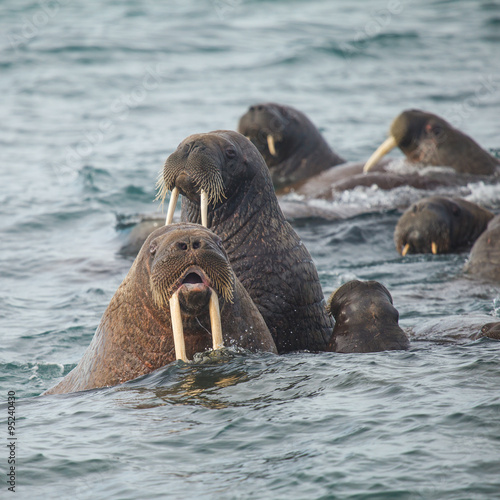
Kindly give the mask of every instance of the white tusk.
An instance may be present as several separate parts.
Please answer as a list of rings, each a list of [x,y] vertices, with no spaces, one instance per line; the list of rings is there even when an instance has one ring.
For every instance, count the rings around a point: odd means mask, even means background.
[[[431,248],[432,254],[436,255],[438,252],[437,244],[433,241],[431,244]]]
[[[211,288],[211,296],[209,304],[209,312],[210,316],[213,345],[213,350],[219,349],[224,347],[222,332],[220,312],[218,297],[215,291]]]
[[[176,358],[177,360],[180,359],[186,362],[188,361],[186,353],[183,329],[181,313],[178,295],[178,291],[172,295],[169,302],[171,314],[172,330],[173,335]]]
[[[202,225],[206,227],[208,227],[208,195],[206,191],[202,190],[201,193],[200,197],[201,213],[201,217]]]
[[[410,248],[410,244],[408,243],[407,243],[402,250],[401,254],[404,258],[408,252]]]
[[[363,172],[366,173],[386,154],[397,146],[397,143],[393,136],[391,136],[385,140],[370,157],[363,167]]]
[[[174,187],[171,193],[166,219],[166,224],[164,225],[169,225],[172,223],[175,210],[179,194],[178,188]]]
[[[267,142],[269,150],[272,156],[277,156],[274,139],[272,135],[270,134],[268,135],[267,136]]]

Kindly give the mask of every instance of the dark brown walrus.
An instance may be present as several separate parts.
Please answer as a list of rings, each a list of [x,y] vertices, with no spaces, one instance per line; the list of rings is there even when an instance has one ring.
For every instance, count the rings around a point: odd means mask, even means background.
[[[307,349],[314,351],[325,350],[334,324],[325,312],[323,295],[316,268],[308,251],[283,215],[278,203],[267,166],[258,150],[248,139],[235,131],[216,131],[209,133],[192,135],[185,139],[166,161],[159,185],[159,197],[163,199],[169,190],[173,190],[167,218],[171,219],[177,191],[183,194],[181,219],[193,222],[203,222],[221,238],[235,273],[259,309],[273,336],[279,353]]]
[[[265,322],[247,293],[233,272],[219,237],[207,229],[195,224],[176,224],[158,229],[149,236],[126,277],[112,298],[91,343],[78,364],[59,384],[44,393],[49,394],[66,393],[119,384],[155,370],[175,360],[192,358],[194,354],[211,348],[215,342],[215,330],[222,325],[222,341],[225,346],[233,345],[253,351],[277,351]],[[217,301],[220,306],[220,316],[217,312]]]
[[[376,352],[387,350],[405,350],[409,348],[409,340],[405,333],[398,325],[399,313],[393,305],[392,297],[388,290],[381,284],[375,281],[363,281],[353,280],[343,285],[330,296],[327,306],[327,310],[336,320],[332,338],[328,347],[329,351],[344,353]]]
[[[305,114],[291,107],[273,103],[261,103],[252,106],[239,120],[238,131],[252,142],[263,156],[270,171],[275,189],[279,189],[310,177],[345,161],[331,149],[315,126]]]
[[[248,111],[240,120],[239,131],[250,138],[262,152],[271,171],[280,172],[279,195],[293,189],[297,194],[310,198],[330,199],[338,192],[352,189],[358,186],[376,186],[386,190],[406,185],[421,189],[434,189],[439,186],[461,185],[470,180],[470,175],[488,176],[497,173],[500,162],[484,150],[472,139],[436,115],[418,110],[406,110],[397,117],[391,127],[389,139],[382,144],[366,163],[339,163],[343,160],[336,155],[332,158],[332,153],[328,146],[319,148],[314,156],[317,166],[312,164],[312,155],[306,162],[309,174],[305,176],[302,160],[317,143],[325,142],[314,125],[305,125],[302,135],[299,130],[300,121],[293,124],[289,141],[281,143],[275,140],[276,156],[272,155],[263,141],[276,122],[282,129],[279,137],[288,137],[286,118],[276,118],[278,112],[286,117],[288,113],[300,113],[290,107],[273,103],[262,103],[251,108],[262,108],[257,119],[253,119],[254,112]],[[464,175],[452,175],[443,171],[432,171],[422,175],[418,170],[406,168],[396,172],[382,157],[395,146],[399,146],[405,155],[408,163],[421,166],[447,166]],[[294,171],[300,172],[300,179],[296,178]],[[326,168],[329,163],[336,168]],[[294,147],[294,141],[298,142],[298,146]]]
[[[369,171],[373,165],[392,149],[396,146],[400,148],[410,162],[434,166],[448,166],[460,173],[478,175],[491,175],[497,172],[500,162],[482,148],[470,137],[454,127],[442,118],[434,114],[412,108],[403,112],[395,118],[391,125],[388,139],[373,154],[366,164],[364,170]]]
[[[436,196],[423,199],[411,205],[399,219],[394,232],[394,241],[398,252],[404,256],[409,253],[429,253],[438,254],[451,252],[471,246],[486,228],[493,215],[491,212],[475,204],[459,198],[454,198]]]
[[[476,241],[472,248],[467,262],[465,266],[465,272],[490,281],[500,281],[500,215],[496,215],[489,223],[486,229],[483,233]]]

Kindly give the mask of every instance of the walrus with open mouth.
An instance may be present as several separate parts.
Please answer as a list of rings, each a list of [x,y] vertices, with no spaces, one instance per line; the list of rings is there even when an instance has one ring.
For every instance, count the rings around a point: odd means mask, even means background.
[[[327,350],[342,353],[377,352],[387,350],[407,350],[410,345],[407,335],[398,325],[399,314],[393,303],[392,297],[388,290],[380,282],[352,280],[344,284],[331,294],[327,306],[327,310],[336,320],[331,341]]]
[[[151,372],[177,359],[188,360],[196,353],[225,346],[236,346],[252,351],[267,351],[276,353],[276,347],[264,320],[244,288],[235,276],[219,237],[207,229],[195,224],[176,224],[158,229],[149,236],[126,277],[111,300],[91,343],[78,364],[61,382],[43,394],[57,394],[115,385]]]
[[[234,131],[217,131],[192,135],[185,139],[167,159],[159,181],[159,198],[164,199],[168,191],[172,191],[166,222],[171,222],[178,194],[183,194],[181,218],[186,221],[202,223],[219,235],[228,254],[232,268],[260,311],[274,339],[279,353],[308,349],[314,351],[325,350],[334,324],[325,312],[323,295],[316,268],[308,251],[283,215],[274,191],[269,171],[259,151],[246,137]]]
[[[310,198],[331,199],[335,193],[361,186],[377,185],[380,189],[389,190],[401,186],[412,186],[418,189],[434,189],[439,186],[463,185],[473,176],[490,176],[497,173],[500,162],[483,149],[472,139],[436,115],[419,110],[406,110],[396,117],[391,126],[389,137],[373,154],[367,162],[353,162],[343,163],[343,159],[332,152],[318,130],[303,114],[291,107],[274,103],[254,104],[240,119],[238,130],[252,141],[263,155],[272,174],[279,194],[294,190],[297,194]],[[453,176],[446,172],[428,172],[424,175],[414,169],[394,171],[383,157],[397,145],[405,155],[408,164],[449,167],[455,170],[457,175]],[[292,120],[289,116],[301,118]]]
[[[402,255],[420,253],[431,253],[436,254],[447,253],[470,247],[487,227],[488,223],[493,217],[493,213],[475,204],[459,198],[434,196],[420,200],[409,207],[399,219],[394,232],[394,241],[398,252]]]

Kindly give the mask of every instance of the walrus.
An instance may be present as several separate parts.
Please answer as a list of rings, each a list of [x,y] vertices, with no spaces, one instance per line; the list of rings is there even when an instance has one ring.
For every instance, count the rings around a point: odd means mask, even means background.
[[[410,109],[403,112],[395,118],[391,125],[388,139],[382,143],[365,164],[364,171],[368,172],[384,155],[396,146],[400,148],[410,162],[436,166],[449,166],[459,173],[478,175],[491,175],[497,173],[500,161],[481,148],[472,138],[455,128],[442,118],[434,114],[416,109]]]
[[[399,219],[394,232],[394,240],[398,253],[404,256],[409,253],[431,253],[435,254],[448,253],[470,247],[486,228],[489,222],[493,217],[493,213],[475,204],[459,198],[435,196],[425,198],[411,205]]]
[[[293,107],[270,102],[250,106],[248,110],[239,120],[238,131],[252,142],[263,156],[270,171],[274,187],[278,190],[286,186],[310,177],[337,164],[343,163],[346,161],[332,150],[316,127],[306,115]]]
[[[304,132],[300,134],[299,127],[305,120],[286,120],[288,114],[299,116],[300,112],[282,104],[267,103],[252,106],[248,112],[241,117],[238,129],[255,143],[272,172],[279,172],[280,179],[277,183],[277,193],[281,195],[292,191],[307,198],[320,198],[330,200],[339,192],[353,189],[358,186],[377,186],[381,189],[388,190],[403,186],[409,186],[424,190],[431,190],[441,186],[457,186],[466,184],[476,176],[490,176],[498,171],[499,161],[481,148],[477,143],[436,115],[418,110],[406,110],[394,120],[389,139],[366,162],[345,162],[336,154],[332,157],[330,149],[315,126],[306,117]],[[382,157],[396,145],[400,146],[407,159],[395,169],[394,163]],[[286,146],[274,138],[274,156],[266,144],[268,135],[279,137],[291,137]],[[318,147],[314,156],[307,157],[306,168],[302,167],[303,152],[312,151],[319,142],[327,145]],[[422,169],[431,166],[450,167],[446,169]],[[290,144],[299,143],[298,154]],[[280,133],[272,134],[275,128]],[[311,166],[313,160],[318,166]],[[294,171],[301,172],[295,177]],[[450,175],[450,169],[455,175]]]
[[[500,215],[497,215],[491,219],[486,229],[475,242],[471,250],[467,261],[465,265],[464,269],[467,274],[482,278],[487,280],[496,282],[500,281]]]
[[[308,251],[283,215],[274,191],[269,171],[262,156],[252,142],[237,132],[220,130],[187,137],[167,159],[158,183],[158,198],[163,200],[168,192],[172,190],[166,223],[172,220],[178,193],[183,194],[181,216],[182,221],[202,223],[219,235],[228,254],[233,270],[260,311],[272,335],[279,353],[301,350],[325,351],[334,324],[325,312],[324,299],[316,268]]]
[[[130,229],[125,241],[119,250],[120,255],[129,257],[130,256],[135,258],[137,255],[148,236],[155,230],[165,225],[165,217],[160,214],[150,214],[146,215],[139,215],[133,223],[125,224],[119,222],[117,225],[117,229]]]
[[[389,350],[407,350],[410,345],[407,335],[398,325],[399,314],[393,303],[392,296],[385,286],[376,281],[365,281],[353,280],[344,284],[331,294],[327,304],[327,312],[336,319],[332,337],[327,350],[342,353],[358,353],[375,352]]]
[[[234,274],[220,238],[207,229],[198,225],[185,223],[164,226],[154,231],[147,239],[124,280],[110,301],[91,342],[78,365],[55,386],[43,394],[53,394],[73,392],[119,384],[153,371],[177,359],[188,360],[196,353],[224,346],[236,346],[252,351],[267,351],[276,353],[276,347],[264,320],[244,288]]]

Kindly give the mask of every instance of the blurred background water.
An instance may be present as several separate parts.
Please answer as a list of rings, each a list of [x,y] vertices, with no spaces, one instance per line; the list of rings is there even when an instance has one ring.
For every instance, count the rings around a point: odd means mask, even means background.
[[[488,499],[500,497],[500,415],[498,341],[439,342],[414,339],[411,351],[350,355],[328,354],[250,355],[211,365],[174,365],[120,387],[60,397],[36,397],[76,364],[91,340],[102,313],[132,263],[116,253],[127,235],[115,228],[117,216],[155,211],[155,180],[165,159],[187,135],[218,129],[235,129],[240,115],[255,102],[276,101],[305,111],[337,152],[349,160],[364,160],[385,137],[391,120],[403,109],[417,107],[439,114],[487,148],[499,148],[500,80],[500,2],[481,0],[294,1],[234,0],[160,2],[129,0],[103,4],[94,0],[3,0],[0,4],[0,93],[1,97],[0,172],[0,391],[2,402],[13,389],[17,397],[17,498],[125,499],[162,498]],[[411,333],[430,325],[452,334],[498,318],[500,288],[464,277],[461,269],[468,254],[399,257],[391,237],[400,212],[392,207],[410,203],[423,194],[403,188],[390,193],[368,188],[344,193],[335,203],[365,205],[368,213],[342,221],[302,220],[293,224],[315,259],[326,296],[348,279],[377,279],[389,287],[401,316],[400,324]],[[500,212],[500,188],[473,183],[456,193]],[[1,404],[2,440],[7,444],[7,405]],[[8,448],[1,446],[0,471],[5,479]],[[1,496],[8,494],[6,481],[2,480]]]

